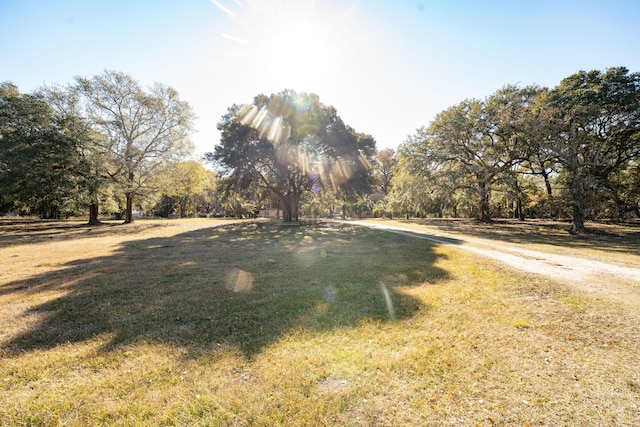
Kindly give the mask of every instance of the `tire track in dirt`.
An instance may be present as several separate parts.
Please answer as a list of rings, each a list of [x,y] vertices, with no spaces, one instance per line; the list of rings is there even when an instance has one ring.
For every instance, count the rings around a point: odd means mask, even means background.
[[[640,304],[640,288],[629,282],[630,281],[640,284],[640,269],[615,265],[598,261],[564,255],[551,254],[544,252],[518,248],[513,245],[506,246],[486,239],[471,238],[465,235],[457,235],[453,237],[447,237],[437,236],[425,231],[410,230],[405,228],[383,224],[360,221],[343,221],[343,223],[378,229],[415,238],[425,239],[436,243],[466,250],[501,262],[517,270],[538,274],[561,280],[570,286],[588,292],[600,294],[634,304]]]

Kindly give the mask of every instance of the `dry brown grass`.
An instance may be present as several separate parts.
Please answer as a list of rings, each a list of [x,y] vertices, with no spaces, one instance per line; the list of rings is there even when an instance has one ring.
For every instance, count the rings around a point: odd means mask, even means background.
[[[436,235],[454,237],[462,235],[467,242],[476,239],[498,242],[505,246],[514,245],[527,249],[540,250],[554,254],[569,255],[577,255],[585,258],[633,267],[640,268],[640,223],[623,224],[587,222],[588,234],[574,235],[570,233],[570,222],[530,219],[523,222],[517,220],[503,219],[488,223],[465,219],[438,219],[382,220],[378,219],[369,221],[398,225],[410,229],[430,232]]]
[[[251,223],[228,225],[205,221],[141,222],[131,227],[113,226],[94,229],[69,224],[0,225],[0,322],[3,326],[0,338],[0,425],[311,425],[394,426],[398,425],[481,426],[640,425],[640,362],[639,308],[616,304],[601,295],[583,294],[560,282],[512,272],[501,265],[452,248],[417,239],[344,225],[324,224],[291,228]]]

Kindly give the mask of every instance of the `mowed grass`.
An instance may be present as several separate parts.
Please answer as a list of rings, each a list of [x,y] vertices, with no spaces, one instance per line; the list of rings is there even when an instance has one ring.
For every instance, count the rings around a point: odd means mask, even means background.
[[[569,233],[571,226],[570,222],[535,219],[523,221],[512,219],[501,219],[488,223],[465,219],[444,219],[430,218],[403,220],[370,219],[366,221],[398,226],[437,235],[454,237],[463,235],[467,241],[471,238],[487,239],[506,246],[515,244],[527,249],[540,250],[555,254],[568,255],[612,263],[617,265],[640,268],[640,222],[636,221],[625,224],[586,222],[587,234],[574,235]]]
[[[333,223],[286,227],[268,222],[182,221],[143,221],[127,226],[86,227],[79,223],[0,222],[0,425],[212,425],[322,425],[387,426],[408,425],[477,426],[640,425],[640,343],[638,306],[614,303],[597,294],[580,294],[560,282],[518,273],[455,248],[375,230]]]

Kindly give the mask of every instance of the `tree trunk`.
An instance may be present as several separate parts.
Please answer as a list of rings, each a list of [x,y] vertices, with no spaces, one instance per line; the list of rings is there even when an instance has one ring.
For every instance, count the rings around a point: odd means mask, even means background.
[[[584,225],[585,213],[584,200],[584,196],[582,188],[581,178],[576,170],[576,172],[574,172],[570,186],[570,191],[572,199],[573,214],[572,221],[572,227],[571,232],[574,234],[586,233],[586,229]]]
[[[480,213],[479,220],[486,223],[491,222],[490,203],[490,197],[489,192],[486,185],[481,184],[479,190],[480,188]]]
[[[291,208],[291,221],[294,222],[298,222],[299,220],[299,209],[300,195],[295,193],[292,195]]]
[[[525,217],[524,212],[522,206],[522,200],[519,198],[516,199],[515,218],[516,218],[520,221],[524,221]]]
[[[98,219],[99,211],[99,206],[97,202],[90,204],[89,211],[89,220],[88,225],[100,225],[102,224],[100,220]]]
[[[291,222],[292,215],[291,210],[291,205],[289,201],[289,197],[287,196],[286,195],[283,201],[283,214],[282,216],[283,222]]]
[[[571,122],[570,155],[568,168],[571,177],[570,188],[570,192],[572,199],[573,210],[572,221],[573,225],[571,231],[573,234],[587,233],[584,225],[585,211],[585,200],[583,180],[578,153],[578,143],[577,130]]]
[[[127,224],[132,223],[134,222],[133,211],[133,194],[131,193],[127,193],[126,196],[126,204],[125,219],[124,223]]]
[[[548,197],[552,197],[552,189],[549,177],[549,174],[545,171],[543,170],[542,174],[544,179],[547,195]]]
[[[298,222],[299,218],[298,219],[299,209],[299,204],[300,196],[295,193],[287,193],[283,198],[283,222]]]

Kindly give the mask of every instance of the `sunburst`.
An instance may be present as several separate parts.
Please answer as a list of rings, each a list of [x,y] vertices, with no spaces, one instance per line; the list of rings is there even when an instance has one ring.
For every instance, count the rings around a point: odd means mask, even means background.
[[[355,8],[355,3],[346,6],[319,0],[268,0],[243,2],[228,0],[210,0],[218,9],[229,17],[229,26],[220,34],[225,42],[227,56],[247,59],[243,64],[251,69],[250,75],[265,82],[271,88],[288,88],[305,91],[317,91],[327,84],[331,84],[331,79],[340,78],[340,67],[347,62],[345,55],[352,55],[345,47],[350,37],[347,19]]]

